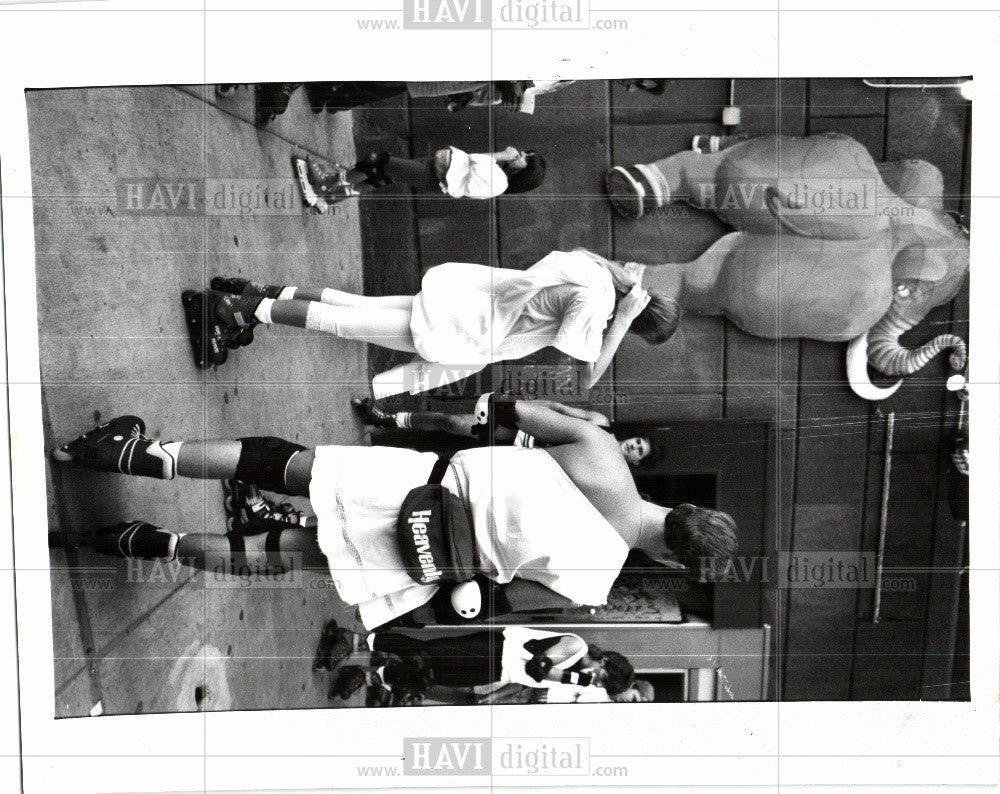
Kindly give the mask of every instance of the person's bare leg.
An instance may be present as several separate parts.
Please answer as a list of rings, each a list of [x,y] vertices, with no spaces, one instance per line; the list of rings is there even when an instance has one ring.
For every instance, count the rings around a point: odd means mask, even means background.
[[[271,307],[271,319],[273,323],[301,328],[305,328],[310,304],[313,302],[308,299],[296,299],[287,300],[276,300]]]
[[[242,443],[237,440],[214,440],[210,441],[185,441],[180,448],[177,460],[177,476],[200,479],[230,479],[237,476],[237,468],[242,450]],[[293,455],[285,470],[285,482],[286,490],[289,494],[307,496],[315,450],[307,449]]]
[[[175,561],[192,568],[230,576],[286,576],[296,570],[329,573],[328,563],[319,546],[315,530],[295,527],[276,527],[258,535],[191,533],[172,531],[139,520],[109,525],[81,533],[59,533],[49,538],[52,545],[86,547],[98,554],[127,559],[167,562]]]
[[[312,473],[313,464],[315,459],[315,449],[306,449],[293,456],[286,466],[284,478],[287,491],[293,495],[308,496]]]
[[[426,411],[410,413],[409,424],[410,429],[447,433],[458,436],[474,438],[480,437],[472,430],[477,426],[476,418],[472,413],[466,414],[450,414]],[[501,444],[511,442],[517,434],[515,430],[503,427],[497,427],[493,439],[494,443]]]
[[[297,494],[307,494],[313,452],[303,446],[274,437],[254,436],[231,440],[166,441],[146,437],[143,419],[125,414],[99,426],[52,451],[52,457],[58,462],[71,462],[95,470],[170,480],[177,476],[200,479],[225,479],[238,478],[268,490]],[[289,471],[295,471],[294,491],[285,481]]]
[[[389,411],[383,408],[375,401],[370,398],[355,398],[352,403],[362,419],[367,424],[380,427],[395,427],[426,432],[442,433],[469,438],[477,437],[473,430],[477,423],[473,414],[455,414],[431,411]],[[494,438],[495,442],[505,443],[513,440],[517,432],[504,428],[498,428]]]
[[[329,571],[328,563],[318,544],[315,531],[298,528],[275,530],[281,533],[277,540],[278,553],[267,551],[267,533],[242,537],[243,549],[234,549],[231,538],[225,535],[196,533],[181,535],[177,545],[176,559],[184,565],[202,570],[237,575],[244,571],[266,574],[285,573],[296,570],[315,571]]]
[[[187,441],[182,444],[177,455],[177,476],[199,479],[227,479],[234,478],[242,447],[241,442],[236,440],[209,440],[205,441]]]
[[[410,159],[395,157],[390,157],[385,165],[385,175],[395,183],[402,183],[421,190],[437,187],[437,182],[431,167],[431,161],[427,159]],[[345,175],[346,179],[353,185],[360,185],[369,179],[368,174],[358,168],[350,168]]]

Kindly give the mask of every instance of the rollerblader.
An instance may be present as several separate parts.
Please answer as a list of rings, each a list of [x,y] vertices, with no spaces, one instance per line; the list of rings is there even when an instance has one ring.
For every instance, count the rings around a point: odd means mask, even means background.
[[[326,213],[332,204],[370,192],[386,184],[403,184],[421,192],[439,192],[454,198],[488,199],[506,193],[514,194],[530,191],[542,183],[545,172],[545,159],[533,151],[522,151],[512,146],[494,153],[470,154],[452,146],[440,150],[431,158],[413,160],[394,157],[385,152],[370,155],[349,168],[324,158],[293,156],[292,161],[304,203],[321,214]]]
[[[316,527],[277,523],[261,534],[230,533],[225,535],[179,532],[136,520],[78,532],[72,542],[118,557],[172,560],[206,570],[242,569],[285,572],[296,563],[305,570],[329,573],[343,602],[357,606],[362,624],[372,629],[428,604],[442,618],[460,622],[522,609],[603,604],[631,548],[641,549],[654,560],[684,565],[693,573],[710,578],[726,566],[736,547],[735,526],[726,513],[687,505],[672,510],[641,499],[616,441],[590,422],[499,394],[482,399],[476,419],[487,426],[521,430],[536,437],[547,448],[483,447],[460,451],[443,463],[434,454],[389,447],[307,447],[270,436],[208,441],[165,441],[146,437],[144,421],[134,416],[119,417],[54,450],[53,459],[101,471],[159,478],[239,479],[271,492],[308,496],[318,519]],[[412,562],[414,546],[434,540],[401,514],[404,503],[430,481],[430,474],[467,515],[465,526],[452,527],[447,544],[451,557],[426,544],[418,565]],[[66,545],[65,537],[55,536],[52,543]]]
[[[608,702],[631,688],[634,681],[634,671],[630,662],[619,653],[588,644],[576,634],[549,632],[512,625],[501,630],[480,631],[437,639],[423,640],[399,633],[378,631],[367,636],[366,642],[375,652],[386,655],[389,659],[377,672],[390,690],[398,687],[422,693],[431,687],[465,688],[495,684],[501,686],[515,685],[558,692],[559,702],[572,702],[578,697],[595,702]]]
[[[492,362],[521,358],[549,345],[590,365],[586,386],[593,386],[607,370],[627,331],[635,332],[651,345],[667,341],[681,317],[675,300],[639,286],[636,269],[582,250],[551,253],[524,272],[462,263],[446,263],[430,269],[424,276],[421,291],[415,296],[366,297],[335,290],[258,285],[237,278],[216,278],[202,297],[210,342],[224,345],[242,330],[262,324],[280,324],[320,331],[418,355],[413,362],[375,377],[376,398],[406,391],[416,393],[455,381],[473,374]]]
[[[346,683],[356,684],[366,666],[377,685],[383,684],[398,699],[402,696],[424,696],[433,687],[460,689],[491,685],[499,687],[493,694],[526,688],[546,690],[549,702],[626,702],[641,700],[646,692],[646,682],[637,690],[632,664],[622,654],[588,644],[576,634],[551,632],[516,626],[424,640],[393,631],[379,630],[365,635],[353,634],[330,621],[324,634],[341,649],[340,660],[368,650],[365,666],[356,660],[347,668]],[[477,702],[492,702],[487,697]]]
[[[406,429],[428,432],[440,432],[458,436],[481,439],[483,426],[477,424],[474,413],[453,414],[430,411],[387,411],[371,398],[352,398],[352,406],[361,420],[373,427]],[[552,401],[534,400],[534,404],[544,406],[560,413],[587,421],[610,431],[610,422],[604,414]],[[647,437],[630,437],[619,442],[622,454],[631,465],[637,465],[653,453],[652,441]],[[493,439],[494,443],[511,443],[516,446],[535,447],[535,439],[527,434],[498,427]]]

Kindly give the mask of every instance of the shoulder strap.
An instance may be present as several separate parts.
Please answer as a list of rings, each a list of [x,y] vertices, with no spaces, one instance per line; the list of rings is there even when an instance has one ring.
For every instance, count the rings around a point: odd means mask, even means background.
[[[441,456],[435,463],[427,480],[427,484],[434,485],[441,483],[450,463],[450,456]]]

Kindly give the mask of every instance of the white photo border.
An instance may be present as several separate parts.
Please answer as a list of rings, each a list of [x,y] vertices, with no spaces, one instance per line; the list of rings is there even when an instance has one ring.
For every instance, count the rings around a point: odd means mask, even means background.
[[[591,7],[632,19],[629,31],[358,31],[361,1],[295,2],[293,10],[269,10],[264,3],[237,0],[211,3],[87,2],[0,7],[0,141],[7,350],[17,609],[17,647],[14,643],[12,543],[0,543],[3,630],[8,638],[0,664],[4,685],[3,775],[22,773],[30,792],[260,790],[378,787],[353,772],[359,758],[397,758],[406,735],[489,736],[577,736],[581,713],[570,706],[242,712],[54,719],[51,609],[35,294],[33,228],[24,88],[300,79],[311,73],[307,30],[336,30],[338,79],[545,78],[594,79],[648,74],[678,77],[830,77],[915,74],[974,75],[972,199],[977,221],[972,243],[971,469],[971,703],[880,702],[606,706],[588,729],[594,754],[630,756],[629,786],[654,785],[663,790],[736,786],[762,792],[808,784],[916,789],[923,785],[977,786],[998,784],[998,575],[999,347],[997,251],[1000,179],[996,134],[1000,126],[1000,24],[997,13],[965,1],[963,10],[884,0],[878,10],[839,10],[837,3],[772,3],[699,2],[697,10],[664,11],[662,0],[591,0]],[[609,785],[610,779],[494,778],[493,786]],[[443,786],[451,780],[411,778],[407,786]],[[485,786],[484,779],[454,778],[454,786]],[[384,0],[378,5],[391,17],[402,0]]]

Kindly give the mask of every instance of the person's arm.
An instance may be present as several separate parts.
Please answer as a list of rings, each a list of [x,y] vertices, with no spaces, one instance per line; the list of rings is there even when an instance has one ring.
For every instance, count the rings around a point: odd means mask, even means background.
[[[509,146],[503,150],[495,152],[489,154],[498,164],[502,165],[517,159],[520,155],[520,150],[513,146]]]
[[[611,324],[604,336],[602,347],[597,360],[590,365],[587,389],[591,388],[599,381],[610,365],[633,320],[644,310],[650,299],[649,295],[638,283],[620,301]]]
[[[546,651],[546,655],[553,663],[554,668],[571,658],[577,656],[586,651],[586,646],[580,638],[574,635],[564,635],[559,638],[558,642]],[[557,675],[562,675],[559,670]]]
[[[515,405],[515,412],[517,428],[533,436],[538,441],[545,444],[569,444],[584,441],[597,432],[602,433],[595,423],[562,410],[540,404],[536,401],[518,400]]]
[[[432,623],[439,625],[457,625],[480,622],[511,613],[563,609],[577,606],[574,602],[538,583],[518,578],[505,585],[499,585],[480,573],[471,580],[479,586],[481,609],[472,617],[465,617],[457,612],[451,600],[452,584],[443,584],[430,601],[408,613],[414,621],[426,625]]]
[[[584,420],[601,427],[610,427],[610,421],[607,416],[599,412],[578,408],[574,406],[554,401],[544,400],[533,400],[534,404],[544,406],[564,415]]]

